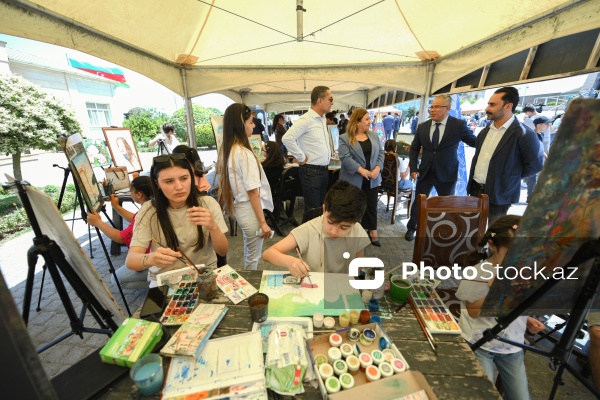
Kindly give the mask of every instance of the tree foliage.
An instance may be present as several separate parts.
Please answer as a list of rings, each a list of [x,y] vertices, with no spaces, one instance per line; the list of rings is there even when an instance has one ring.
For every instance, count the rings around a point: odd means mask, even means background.
[[[134,108],[129,113],[129,117],[123,122],[123,126],[131,129],[132,135],[136,143],[143,142],[147,143],[159,133],[162,132],[162,125],[170,121],[170,116],[167,114],[157,110],[154,108]]]
[[[214,115],[222,115],[223,113],[218,109],[211,107],[204,107],[197,105],[192,105],[194,118],[194,125],[196,126],[210,124],[210,117]],[[187,136],[186,132],[187,128],[185,117],[185,107],[175,111],[171,119],[171,123],[174,125],[177,138],[183,141],[187,141]],[[201,146],[200,141],[198,138],[200,136],[204,137],[204,134],[200,135],[198,131],[196,133],[198,146]]]
[[[20,77],[10,74],[0,74],[0,152],[13,155],[13,170],[16,178],[21,180],[20,161],[21,153],[32,148],[45,150],[49,150],[58,146],[58,136],[70,135],[76,133],[81,133],[81,127],[72,110],[53,97],[45,93],[37,86]]]

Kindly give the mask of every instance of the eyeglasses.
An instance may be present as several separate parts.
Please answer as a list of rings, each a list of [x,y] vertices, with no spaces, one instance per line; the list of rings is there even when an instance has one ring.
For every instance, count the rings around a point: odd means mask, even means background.
[[[168,154],[154,157],[153,160],[153,166],[157,164],[168,162],[171,160],[184,160],[186,159],[185,154],[181,153],[178,153],[174,154]]]
[[[448,106],[433,105],[428,108],[430,109],[440,109],[450,107]]]
[[[320,98],[323,100],[328,100],[329,102],[333,102],[334,98],[333,100],[333,97],[328,97],[330,98]]]

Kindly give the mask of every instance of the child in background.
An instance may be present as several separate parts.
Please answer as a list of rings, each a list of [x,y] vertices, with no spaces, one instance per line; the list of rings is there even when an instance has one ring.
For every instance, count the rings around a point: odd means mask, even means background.
[[[359,257],[364,257],[364,249],[371,243],[366,231],[356,222],[360,222],[366,207],[366,196],[361,190],[347,182],[339,180],[335,183],[326,194],[323,206],[323,215],[313,219],[292,230],[288,236],[268,249],[263,254],[263,259],[272,264],[287,267],[291,274],[299,278],[307,277],[310,271],[334,273],[348,273],[348,263],[353,259]],[[285,254],[297,247],[299,248],[303,261],[296,257]],[[343,259],[342,254],[346,251],[352,256],[348,259]]]
[[[133,234],[133,230],[135,223],[135,214],[123,208],[119,203],[119,199],[116,195],[112,194],[110,198],[111,205],[119,214],[124,219],[130,223],[128,227],[122,230],[117,229],[105,223],[96,212],[88,212],[87,216],[89,224],[99,228],[107,237],[116,242],[125,245],[129,248]],[[115,271],[122,288],[133,289],[143,289],[148,287],[146,270],[138,272],[129,269],[125,266],[123,266]],[[130,189],[132,200],[141,205],[152,198],[152,192],[151,179],[147,176],[141,176],[132,180]],[[111,278],[116,285],[113,275]]]
[[[408,178],[410,175],[410,167],[404,163],[403,159],[399,157],[398,170],[398,189],[402,190],[415,189],[415,184]],[[396,154],[397,150],[397,144],[395,140],[391,139],[386,141],[384,145],[384,149],[387,154]]]
[[[481,308],[495,278],[492,274],[495,270],[495,265],[501,265],[509,247],[512,243],[521,217],[512,215],[506,215],[493,222],[488,229],[479,244],[480,248],[489,247],[488,251],[475,252],[470,254],[467,260],[469,265],[474,265],[478,273],[476,278],[472,280],[462,279],[455,296],[461,301],[461,316],[459,322],[463,338],[472,345],[482,338],[483,331],[496,325],[497,321],[492,317],[479,317]],[[528,385],[524,362],[524,353],[523,349],[494,339],[478,348],[475,353],[489,379],[493,382],[494,365],[497,367],[505,390],[504,399],[529,399]],[[521,316],[500,333],[502,337],[519,343],[523,342],[526,329],[535,334],[546,327],[542,323],[530,317]]]

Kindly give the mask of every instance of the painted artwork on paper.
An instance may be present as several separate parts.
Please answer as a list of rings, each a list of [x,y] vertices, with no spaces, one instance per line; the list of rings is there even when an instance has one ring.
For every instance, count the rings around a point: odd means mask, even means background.
[[[572,101],[565,114],[545,165],[540,175],[530,203],[516,231],[516,237],[506,256],[502,270],[511,273],[506,275],[511,278],[515,271],[522,271],[521,276],[514,280],[496,279],[490,290],[482,309],[481,316],[492,316],[503,315],[514,308],[545,282],[541,274],[535,279],[527,279],[536,269],[545,275],[564,279],[532,307],[527,314],[534,315],[555,314],[569,312],[573,306],[591,266],[591,260],[574,270],[567,271],[562,268],[572,257],[582,244],[600,236],[600,100],[577,99]],[[600,308],[600,298],[596,297],[594,308]],[[507,271],[512,265],[518,269]],[[573,279],[565,279],[572,273]]]
[[[325,274],[321,272],[311,272],[310,277],[314,287],[301,284],[285,283],[287,272],[281,271],[270,271],[264,270],[259,291],[269,296],[269,317],[288,317],[311,316],[318,312],[327,315],[333,315],[337,316],[341,313],[351,309],[365,309],[359,290],[349,285],[349,278],[347,274]],[[324,283],[327,275],[327,284]]]

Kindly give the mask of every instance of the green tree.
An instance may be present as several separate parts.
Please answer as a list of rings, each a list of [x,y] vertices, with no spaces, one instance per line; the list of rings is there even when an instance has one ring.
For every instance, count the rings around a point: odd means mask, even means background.
[[[81,133],[81,127],[72,111],[55,98],[46,94],[37,86],[20,77],[10,74],[0,74],[0,152],[12,155],[14,177],[18,180],[22,180],[21,165],[21,153],[32,148],[44,150],[50,150],[56,148],[58,144],[58,137],[77,133]]]
[[[223,113],[218,109],[211,107],[204,107],[197,105],[192,105],[195,126],[201,125],[210,124],[210,117],[214,115],[222,115]],[[174,112],[171,121],[175,128],[175,133],[177,138],[182,141],[187,141],[187,133],[186,135],[187,128],[185,116],[185,108],[182,108]],[[198,139],[198,131],[196,132],[197,140],[197,146],[201,145]]]
[[[417,110],[415,106],[410,106],[403,116],[405,117],[409,117],[409,119],[412,119],[415,115]]]
[[[129,117],[123,122],[123,126],[131,129],[132,135],[136,143],[142,142],[147,143],[159,133],[162,132],[162,125],[170,121],[170,116],[167,114],[159,111],[154,108],[134,108],[129,113]]]

